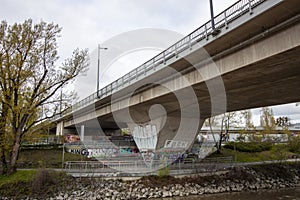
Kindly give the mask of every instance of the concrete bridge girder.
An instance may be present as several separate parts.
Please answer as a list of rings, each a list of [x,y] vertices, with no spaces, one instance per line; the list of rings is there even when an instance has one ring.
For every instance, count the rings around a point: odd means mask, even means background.
[[[163,88],[163,86],[155,86],[126,98],[114,101],[109,105],[104,106],[87,115],[80,116],[76,119],[78,122],[85,121],[97,117],[105,119],[113,112],[121,112],[129,107],[133,109],[147,105],[150,102],[159,102],[160,100],[167,103],[171,91],[183,92],[186,87],[192,86],[198,98],[200,106],[203,100],[209,101],[210,97],[206,84],[212,81],[212,86],[215,77],[205,81],[201,75],[207,70],[209,71],[212,65],[217,66],[225,86],[227,97],[234,90],[250,89],[252,87],[251,91],[261,91],[269,89],[258,87],[254,84],[248,84],[251,82],[256,83],[267,82],[268,79],[273,80],[287,79],[289,71],[296,75],[295,70],[298,70],[297,66],[299,63],[299,53],[300,37],[298,33],[300,32],[300,23],[271,35],[267,38],[263,38],[258,41],[253,42],[249,45],[244,47],[238,51],[229,54],[214,60],[214,63],[208,63],[200,68],[201,71],[192,71],[187,73],[182,76],[173,78],[164,84],[169,90]],[[210,108],[205,101],[206,106],[201,106],[201,114],[210,114]],[[235,110],[234,106],[228,100],[230,110]],[[75,121],[66,121],[66,126],[72,125]],[[252,107],[261,107],[263,103],[256,105],[252,105]],[[239,106],[237,109],[243,109],[243,106]],[[189,80],[188,84],[182,79]],[[189,56],[198,56],[195,53]],[[169,105],[170,109],[172,109],[172,105]],[[246,104],[245,108],[250,108]],[[208,107],[207,111],[204,107]]]
[[[253,41],[244,41],[237,45],[238,49],[222,56],[214,59],[214,63],[218,68],[223,79],[230,73],[243,68],[252,68],[246,71],[251,72],[255,68],[255,64],[263,60],[267,60],[273,56],[297,47],[299,44],[299,22],[296,21],[296,23],[288,26],[286,25],[282,28],[274,32],[268,30],[259,34],[259,38]],[[126,107],[128,105],[123,103],[123,99],[116,102],[111,102],[111,105],[103,106],[94,112],[85,113],[82,117],[79,114],[76,121],[86,121],[93,118],[107,115],[113,111],[120,110]],[[149,89],[145,92],[141,92],[130,97],[132,106],[146,102],[153,98],[159,97],[165,95],[168,91],[162,89],[162,88],[158,86]],[[229,36],[226,35],[216,39],[212,44],[205,47],[211,52],[214,51],[212,47],[216,46],[215,43],[218,44],[219,48],[225,48],[222,46],[228,46],[228,41],[224,40],[224,38],[234,39],[243,38],[244,36],[228,33]],[[190,81],[190,85],[198,89],[197,85],[201,85],[204,81],[203,77],[196,74],[199,72],[189,72],[184,75],[185,79]],[[172,86],[173,91],[179,90],[187,86],[182,83],[183,76],[169,81],[168,85]],[[193,64],[197,62],[197,58],[199,58],[198,52],[195,49],[190,55],[186,56],[186,60],[193,60]],[[213,63],[209,63],[205,66],[201,66],[201,73],[205,73],[206,69],[209,72]],[[175,68],[179,65],[187,65],[181,62],[183,59],[177,61],[178,64],[174,63],[169,66]],[[66,121],[65,125],[69,126],[75,123],[74,120]],[[249,21],[249,26],[253,28],[254,24]],[[272,63],[271,59],[268,64]],[[247,77],[242,80],[246,81]],[[258,72],[262,74],[266,72]],[[255,26],[259,26],[256,23]],[[225,84],[226,87],[229,86]]]

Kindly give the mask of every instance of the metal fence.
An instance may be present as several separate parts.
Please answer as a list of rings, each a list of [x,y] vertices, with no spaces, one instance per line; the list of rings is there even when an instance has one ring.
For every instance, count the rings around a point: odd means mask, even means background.
[[[36,138],[24,139],[26,140],[22,141],[21,146],[30,146],[47,145],[62,145],[63,143],[63,138],[60,136],[51,136],[47,137]]]
[[[179,57],[177,55],[185,50],[190,49],[197,43],[203,40],[208,40],[210,35],[212,35],[214,31],[211,25],[211,21],[208,21],[197,29],[162,52],[140,66],[113,82],[82,100],[76,103],[70,108],[65,111],[64,115],[68,114],[90,104],[91,104],[100,99],[107,97],[115,92],[120,90],[132,84],[137,81],[142,79],[152,74],[158,70],[166,65],[167,61],[175,57]],[[214,18],[215,24],[216,29],[220,29],[224,27],[228,28],[228,25],[241,16],[247,13],[252,13],[254,8],[267,0],[240,0],[222,12]]]
[[[168,166],[170,170],[171,175],[173,170],[178,174],[188,171],[189,173],[212,172],[223,170],[233,167],[233,157],[220,157],[218,158],[213,158],[205,159],[200,162],[188,161],[178,161],[173,163],[169,165],[159,160],[154,160],[151,164],[151,166],[147,165],[143,160],[121,161],[77,161],[65,162],[65,171],[70,174],[85,174],[89,174],[89,176],[93,176],[95,174],[100,174],[104,176],[107,174],[112,173],[119,174],[117,173],[129,174],[132,176],[135,174],[140,174],[155,173],[157,169],[163,168]]]

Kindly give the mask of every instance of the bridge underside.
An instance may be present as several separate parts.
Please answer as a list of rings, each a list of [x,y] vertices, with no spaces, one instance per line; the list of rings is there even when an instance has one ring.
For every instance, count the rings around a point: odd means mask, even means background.
[[[225,87],[227,104],[226,105],[227,111],[233,111],[295,102],[300,101],[300,45],[300,37],[299,36],[300,28],[299,24],[292,28],[281,33],[277,33],[267,40],[261,40],[234,53],[214,61],[220,71],[223,72],[221,76]],[[165,125],[158,134],[156,149],[159,149],[165,146],[167,140],[172,140],[177,135],[180,122],[183,120],[193,123],[188,125],[194,131],[200,129],[204,120],[211,115],[211,101],[212,97],[207,85],[214,83],[214,79],[205,82],[196,80],[195,76],[201,77],[198,72],[190,72],[184,75],[190,82],[197,97],[197,102],[190,101],[182,108],[178,99],[173,91],[169,91],[164,86],[156,86],[133,96],[131,100],[133,105],[129,107],[130,116],[136,124],[143,126],[149,124],[152,118],[149,117],[149,112],[153,105],[160,105],[165,109],[166,115],[159,116],[159,115],[153,117],[165,121]],[[114,112],[114,116],[109,114],[99,118],[100,121],[116,121],[129,124],[133,122],[126,119],[127,115],[127,109],[121,109]],[[162,90],[164,94],[139,103],[133,102],[137,99],[145,98],[151,93],[156,93]],[[188,137],[195,138],[196,131],[181,136],[175,141],[184,141]],[[189,98],[189,92],[187,88],[176,90],[176,93],[181,93],[183,98]],[[195,112],[198,108],[200,111],[200,119]],[[287,48],[288,43],[293,43],[292,48]],[[173,83],[175,86],[177,80],[173,79]],[[167,116],[166,120],[161,116]],[[156,124],[158,128],[162,124]],[[264,55],[269,53],[269,57]],[[203,67],[209,67],[209,64]],[[238,64],[243,67],[237,67]]]
[[[219,56],[213,48],[219,48],[213,45],[205,47],[211,55],[214,62],[210,62],[190,70],[186,70],[180,75],[166,80],[163,85],[156,84],[159,79],[170,76],[170,72],[166,69],[156,78],[152,85],[141,85],[130,97],[125,95],[131,92],[125,90],[119,93],[119,98],[107,98],[102,100],[103,104],[98,104],[89,110],[74,115],[73,119],[65,122],[65,127],[80,126],[84,125],[99,132],[106,132],[110,129],[118,130],[129,126],[137,142],[141,137],[145,144],[141,145],[140,149],[151,150],[158,150],[164,148],[185,148],[191,145],[200,129],[204,120],[212,115],[220,114],[226,111],[233,111],[300,101],[300,32],[299,15],[295,20],[274,31],[267,32],[263,31],[254,37],[244,41],[243,45],[237,44],[236,46],[228,45],[229,41],[221,37],[218,41],[222,41],[227,48],[228,53]],[[203,57],[201,49],[190,54],[174,63],[168,66],[173,70],[187,69],[192,65],[187,60],[199,63]],[[211,75],[208,79],[204,74],[210,70],[215,65],[221,76]],[[219,88],[218,81],[221,77],[223,87]],[[216,106],[212,100],[220,99]],[[191,94],[191,88],[195,94]],[[226,109],[222,108],[225,103]],[[188,85],[184,80],[188,80]],[[233,34],[232,38],[237,37]]]

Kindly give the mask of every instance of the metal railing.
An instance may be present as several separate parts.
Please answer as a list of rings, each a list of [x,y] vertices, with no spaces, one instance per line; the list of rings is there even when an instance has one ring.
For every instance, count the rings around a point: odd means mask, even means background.
[[[48,137],[36,138],[31,138],[23,140],[21,144],[21,146],[31,146],[54,145],[62,145],[63,143],[63,138],[59,136],[52,136]]]
[[[106,86],[82,100],[76,103],[66,111],[63,115],[70,113],[90,104],[91,104],[100,99],[107,97],[115,92],[120,90],[130,85],[135,82],[144,78],[155,72],[159,69],[164,67],[169,60],[175,57],[177,58],[178,54],[188,49],[192,49],[193,45],[203,40],[209,40],[209,36],[213,34],[213,31],[211,25],[211,21],[208,21],[197,29],[188,35],[157,55],[140,66],[131,71],[115,81]],[[229,24],[241,16],[247,13],[252,14],[254,8],[267,0],[240,0],[219,14],[214,18],[215,24],[216,29],[220,29],[224,27],[228,28]]]
[[[164,167],[168,166],[170,170],[192,170],[195,172],[210,172],[227,169],[233,167],[233,157],[221,157],[217,158],[204,159],[200,162],[188,161],[181,161],[175,162],[169,165],[166,164],[159,160],[154,160],[151,165],[152,166],[147,166],[143,160],[121,161],[75,161],[65,162],[65,172],[72,174],[100,174],[120,172],[131,173],[135,174],[142,173],[147,173],[156,172],[152,170],[155,170]]]

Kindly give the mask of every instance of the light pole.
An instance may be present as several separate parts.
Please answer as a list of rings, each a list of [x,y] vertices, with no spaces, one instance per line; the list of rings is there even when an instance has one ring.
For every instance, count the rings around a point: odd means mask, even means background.
[[[99,75],[100,71],[100,52],[101,50],[105,50],[109,49],[105,47],[101,47],[99,43],[98,46],[98,56],[97,71],[97,97],[100,98],[99,91],[99,83],[100,73]]]
[[[214,36],[215,36],[221,31],[219,29],[215,29],[214,15],[213,4],[212,0],[209,0],[210,6],[211,20],[212,34]]]
[[[209,0],[210,4],[210,8],[211,20],[212,28],[214,31],[215,27],[214,18],[213,3],[212,0]]]

